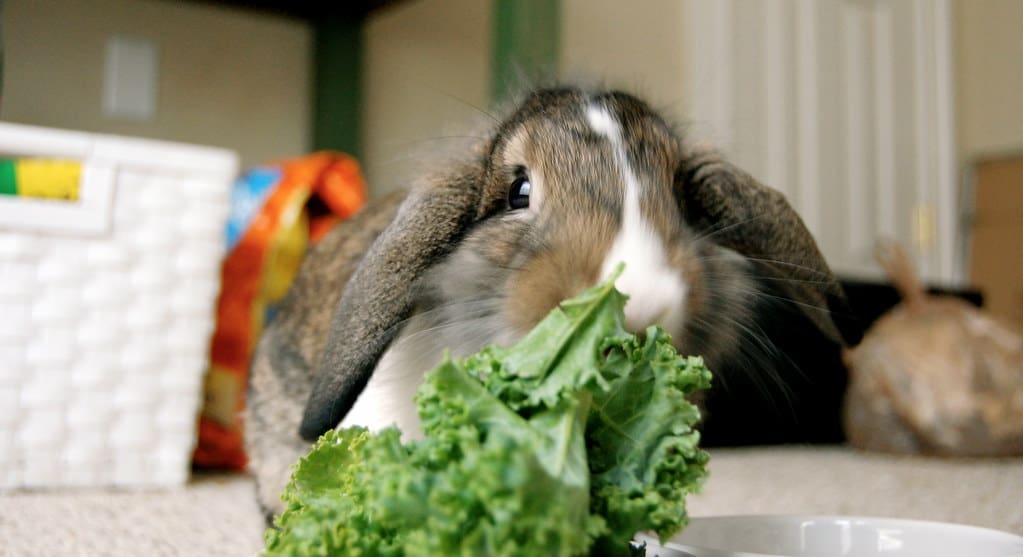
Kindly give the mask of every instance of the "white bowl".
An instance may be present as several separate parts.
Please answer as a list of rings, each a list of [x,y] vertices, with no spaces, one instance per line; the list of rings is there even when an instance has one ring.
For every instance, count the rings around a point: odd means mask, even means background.
[[[963,525],[909,520],[858,517],[780,515],[695,517],[685,530],[662,546],[654,536],[638,535],[637,540],[647,542],[646,557],[959,557],[1023,557],[1023,537],[995,530]]]

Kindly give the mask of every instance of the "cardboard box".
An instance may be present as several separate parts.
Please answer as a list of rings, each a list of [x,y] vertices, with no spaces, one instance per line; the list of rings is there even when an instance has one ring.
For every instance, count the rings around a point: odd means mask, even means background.
[[[971,285],[981,290],[984,296],[986,310],[993,316],[1009,322],[1019,328],[1023,328],[1023,154],[1014,156],[981,161],[974,166],[971,183],[974,203],[969,252],[969,278]]]

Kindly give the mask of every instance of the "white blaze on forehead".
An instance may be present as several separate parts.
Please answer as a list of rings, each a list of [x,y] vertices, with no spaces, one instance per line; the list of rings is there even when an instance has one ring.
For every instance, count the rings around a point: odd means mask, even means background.
[[[686,286],[679,272],[667,263],[663,241],[642,213],[640,205],[641,184],[628,161],[619,124],[606,108],[592,104],[587,106],[586,115],[592,129],[610,140],[614,153],[616,166],[622,177],[625,187],[621,227],[602,265],[601,278],[608,276],[620,262],[625,262],[624,272],[616,282],[616,287],[630,297],[625,308],[626,325],[634,331],[640,331],[651,325],[658,324],[670,331],[677,330],[683,318],[682,312]]]

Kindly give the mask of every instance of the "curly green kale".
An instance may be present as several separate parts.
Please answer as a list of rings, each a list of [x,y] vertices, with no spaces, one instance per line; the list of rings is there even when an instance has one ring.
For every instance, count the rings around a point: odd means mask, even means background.
[[[447,359],[427,374],[416,400],[425,438],[402,444],[399,431],[393,428],[374,433],[355,427],[325,434],[297,465],[283,497],[286,507],[266,536],[268,555],[309,555],[422,556],[459,555],[532,556],[628,555],[636,550],[629,543],[636,531],[652,530],[665,539],[688,523],[684,496],[699,489],[706,475],[707,454],[698,448],[698,410],[684,397],[710,385],[710,374],[699,357],[680,358],[661,329],[652,326],[641,339],[623,329],[624,296],[613,287],[614,276],[605,283],[560,304],[519,343],[509,348],[492,346],[459,362]]]

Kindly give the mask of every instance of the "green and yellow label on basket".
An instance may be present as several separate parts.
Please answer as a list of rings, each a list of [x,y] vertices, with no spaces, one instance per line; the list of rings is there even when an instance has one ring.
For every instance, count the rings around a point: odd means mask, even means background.
[[[0,195],[74,201],[79,198],[79,185],[81,177],[81,163],[73,161],[35,158],[24,158],[20,159],[0,159]]]

